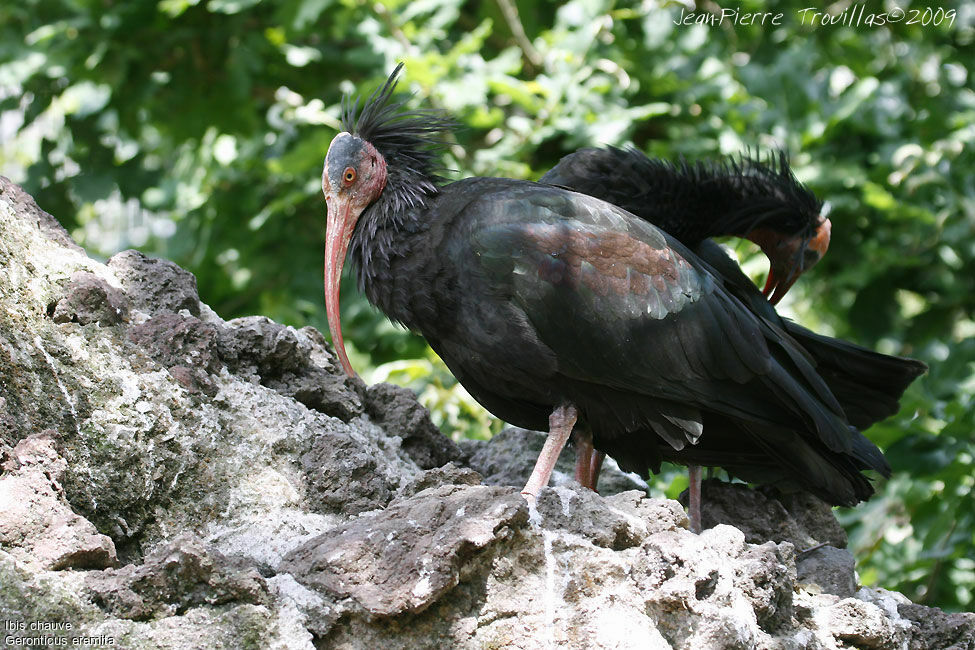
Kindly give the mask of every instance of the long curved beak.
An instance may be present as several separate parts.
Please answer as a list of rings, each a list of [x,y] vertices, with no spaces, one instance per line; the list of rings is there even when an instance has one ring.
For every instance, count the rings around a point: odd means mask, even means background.
[[[340,310],[340,280],[349,243],[361,210],[355,210],[348,198],[326,196],[327,214],[324,277],[326,312],[333,345],[343,368],[351,378],[356,376],[347,355],[341,329]]]
[[[770,304],[777,305],[802,274],[812,268],[827,252],[831,234],[831,223],[828,218],[824,218],[813,237],[808,240],[802,249],[802,238],[784,239],[765,229],[757,229],[747,236],[762,248],[770,262],[770,270],[763,292]]]
[[[802,272],[794,269],[791,272],[778,270],[774,267],[770,267],[769,272],[765,286],[762,292],[770,304],[774,306],[778,304],[791,287],[797,280]]]

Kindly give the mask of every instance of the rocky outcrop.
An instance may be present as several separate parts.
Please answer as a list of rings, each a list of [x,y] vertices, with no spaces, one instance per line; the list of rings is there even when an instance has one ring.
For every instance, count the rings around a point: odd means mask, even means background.
[[[390,385],[367,386],[345,377],[324,338],[313,328],[294,329],[257,316],[225,322],[200,301],[193,276],[171,263],[128,250],[103,264],[91,259],[22,190],[0,177],[0,581],[0,623],[4,647],[110,646],[126,648],[925,648],[975,648],[975,615],[945,613],[910,603],[897,593],[859,587],[843,533],[828,508],[805,497],[710,483],[706,487],[705,533],[692,535],[679,503],[647,496],[642,482],[609,467],[598,496],[561,477],[530,511],[518,489],[541,442],[539,434],[513,429],[485,442],[456,445],[439,433],[410,392]]]

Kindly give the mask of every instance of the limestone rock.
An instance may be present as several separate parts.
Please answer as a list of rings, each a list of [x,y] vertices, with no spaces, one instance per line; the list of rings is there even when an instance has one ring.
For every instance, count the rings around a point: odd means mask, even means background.
[[[105,280],[90,272],[80,271],[73,275],[64,297],[51,307],[53,321],[58,323],[75,322],[83,325],[93,323],[105,326],[117,325],[128,318],[128,302],[126,296],[119,290],[109,285]]]
[[[456,465],[452,461],[444,466],[427,470],[400,486],[396,497],[407,498],[423,490],[444,485],[481,485],[482,477],[476,472],[466,467]]]
[[[152,315],[162,311],[177,312],[184,310],[195,316],[200,316],[201,308],[195,276],[168,260],[151,258],[138,251],[130,250],[115,254],[107,263],[108,268],[115,272],[126,295],[134,308],[148,315]]]
[[[340,513],[350,515],[385,507],[392,498],[397,485],[380,470],[381,459],[372,454],[368,448],[363,448],[353,439],[339,431],[328,431],[319,436],[313,441],[311,449],[300,458],[301,465],[307,479],[307,492],[309,504],[315,511],[325,513]]]
[[[74,568],[83,569],[110,567],[117,564],[116,550],[111,538],[98,533],[92,523],[75,513],[65,499],[60,482],[68,465],[55,449],[53,432],[45,431],[24,439],[6,455],[0,480],[0,546],[14,557],[39,568],[55,570]]]
[[[364,386],[360,380],[354,380],[347,377],[321,334],[315,329],[306,327],[298,330],[275,323],[269,319],[255,316],[230,320],[220,332],[219,345],[220,355],[230,372],[244,376],[253,376],[260,383],[311,408],[347,421],[362,414]]]
[[[350,597],[371,614],[388,616],[422,611],[458,583],[461,566],[491,544],[503,541],[513,534],[512,527],[527,522],[528,514],[525,502],[516,490],[481,486],[444,486],[425,490],[408,499],[394,503],[384,511],[357,519],[350,524],[311,540],[288,555],[279,567],[280,571],[290,573],[302,584],[338,598]]]
[[[787,541],[800,550],[824,543],[839,548],[845,548],[847,543],[846,533],[838,523],[829,505],[810,495],[786,495],[773,488],[763,487],[756,490],[740,483],[728,483],[716,480],[702,481],[702,527],[709,528],[721,523],[734,525],[745,533],[746,540],[752,543],[761,543],[768,540],[780,542]],[[680,497],[686,501],[686,491]]]
[[[891,618],[885,610],[867,599],[855,598],[845,598],[823,609],[815,616],[823,622],[822,627],[829,629],[830,634],[837,643],[852,647],[881,649],[902,647],[907,643],[909,627],[903,620]]]
[[[905,600],[897,603],[897,613],[911,624],[910,646],[912,650],[975,650],[975,613],[947,613],[935,608],[915,604]]]
[[[211,376],[219,371],[221,365],[217,345],[218,328],[193,316],[187,316],[168,311],[161,311],[139,324],[128,329],[128,339],[162,366],[168,369],[170,375],[191,393],[203,393],[211,397],[217,393],[217,387]]]
[[[0,176],[0,200],[3,204],[5,214],[35,228],[40,234],[60,247],[74,252],[83,253],[83,249],[75,243],[57,219],[40,208],[32,196],[28,194],[19,186],[4,177]]]
[[[855,572],[855,559],[850,551],[827,545],[800,554],[797,564],[797,576],[800,583],[813,584],[818,585],[822,591],[844,597],[853,596],[856,591],[857,583]]]
[[[408,389],[385,383],[381,383],[369,387],[367,393],[367,409],[370,416],[374,421],[391,434],[401,436],[403,448],[422,469],[432,469],[460,459],[461,453],[456,444],[440,432],[432,422],[428,411],[417,403],[415,395]]]
[[[169,542],[146,557],[140,565],[128,565],[122,568],[91,572],[85,577],[85,585],[97,605],[113,616],[137,621],[183,614],[191,608],[206,605],[216,606],[231,603],[267,604],[270,600],[264,579],[253,568],[235,569],[221,553],[207,547],[199,540],[186,534]]]
[[[604,498],[576,483],[547,490],[539,496],[537,508],[547,528],[582,538],[599,547],[621,550],[638,546],[652,534],[662,531],[674,530],[679,527],[687,528],[688,522],[686,515],[676,502],[663,499],[648,499],[641,491],[631,491],[617,494]],[[597,520],[602,526],[593,525]]]

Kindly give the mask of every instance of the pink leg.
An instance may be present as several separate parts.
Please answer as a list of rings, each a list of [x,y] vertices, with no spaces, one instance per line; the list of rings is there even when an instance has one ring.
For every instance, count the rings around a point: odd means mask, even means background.
[[[557,407],[549,417],[550,431],[530,477],[521,493],[529,503],[535,503],[540,490],[547,485],[559,455],[570,435],[577,418],[577,411],[573,405],[566,403]]]
[[[593,474],[593,462],[595,458],[595,451],[592,444],[591,434],[586,431],[578,430],[576,436],[577,461],[575,472],[576,480],[583,486],[595,491],[595,482],[596,478]]]
[[[700,534],[702,529],[701,514],[701,490],[702,470],[701,466],[693,465],[688,465],[689,480],[688,495],[688,514],[690,521],[691,533]]]
[[[602,464],[605,458],[605,453],[595,449],[591,459],[591,467],[590,471],[592,479],[592,490],[598,492],[596,488]]]

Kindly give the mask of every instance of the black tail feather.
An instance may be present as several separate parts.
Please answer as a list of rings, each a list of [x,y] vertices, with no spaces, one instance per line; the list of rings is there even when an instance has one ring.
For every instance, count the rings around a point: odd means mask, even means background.
[[[817,334],[791,321],[783,320],[784,328],[816,360],[817,370],[841,404],[849,422],[859,429],[865,429],[873,424],[897,413],[900,399],[907,388],[913,381],[927,371],[927,365],[919,360],[882,354],[843,340]]]

